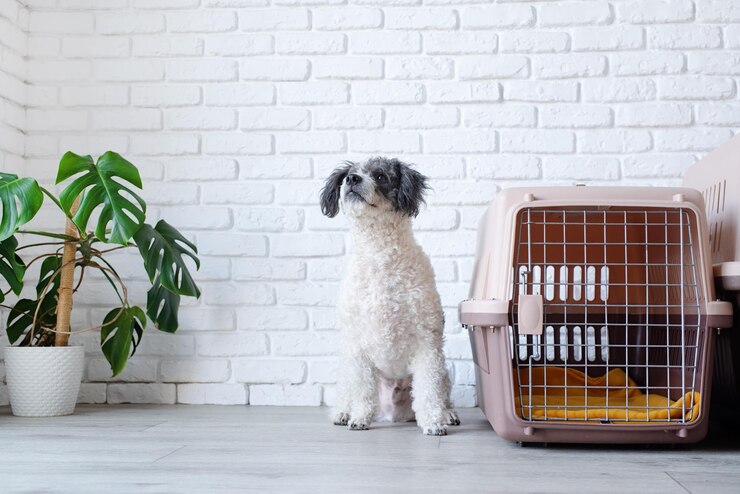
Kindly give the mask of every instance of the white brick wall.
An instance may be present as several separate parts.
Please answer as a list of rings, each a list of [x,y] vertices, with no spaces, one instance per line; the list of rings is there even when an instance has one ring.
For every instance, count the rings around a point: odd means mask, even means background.
[[[57,158],[66,150],[97,153],[109,148],[124,154],[143,170],[152,219],[164,217],[199,243],[203,299],[182,304],[180,332],[172,336],[149,329],[140,350],[120,377],[111,381],[93,336],[80,337],[90,354],[81,401],[317,405],[333,402],[338,338],[333,310],[347,244],[345,220],[322,218],[317,203],[322,180],[339,161],[375,154],[399,155],[431,177],[434,190],[416,223],[419,239],[431,254],[447,314],[447,349],[458,406],[475,404],[474,375],[467,338],[455,320],[455,305],[467,293],[477,220],[492,196],[503,187],[534,183],[677,184],[685,168],[740,128],[740,3],[736,0],[583,0],[577,1],[333,0],[1,0],[0,5],[0,162],[3,170],[26,170],[48,183],[53,180]],[[96,295],[97,283],[78,304],[74,319],[81,326],[99,322],[106,295]],[[135,300],[143,300],[146,284],[136,256],[120,256]],[[59,217],[42,213],[36,225],[58,227]],[[0,405],[8,398],[0,385]]]

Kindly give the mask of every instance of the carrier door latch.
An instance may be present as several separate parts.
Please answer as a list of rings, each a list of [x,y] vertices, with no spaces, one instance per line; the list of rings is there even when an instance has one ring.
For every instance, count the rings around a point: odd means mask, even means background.
[[[509,325],[509,316],[508,312],[509,306],[509,302],[505,300],[488,299],[480,300],[471,299],[463,301],[459,305],[459,319],[462,324],[469,327],[479,326],[484,327],[504,327]]]
[[[733,325],[733,307],[731,303],[726,301],[712,301],[707,303],[707,326],[711,328],[731,328]]]
[[[543,335],[543,301],[541,295],[537,295],[519,294],[518,299],[518,311],[517,315],[518,321],[518,333],[521,335]]]

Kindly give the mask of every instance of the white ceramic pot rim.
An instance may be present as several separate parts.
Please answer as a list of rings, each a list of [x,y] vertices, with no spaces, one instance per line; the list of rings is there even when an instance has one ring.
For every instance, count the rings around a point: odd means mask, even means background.
[[[24,346],[8,345],[4,346],[4,351],[38,351],[42,350],[47,351],[53,351],[57,350],[62,351],[66,350],[79,351],[78,349],[83,349],[84,351],[84,346],[80,344],[74,344],[76,345],[60,346],[41,346],[43,347],[35,346]]]

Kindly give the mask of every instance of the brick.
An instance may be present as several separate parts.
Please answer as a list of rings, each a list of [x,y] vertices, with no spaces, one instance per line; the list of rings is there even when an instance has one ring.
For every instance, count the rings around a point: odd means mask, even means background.
[[[727,99],[731,98],[735,96],[735,84],[733,80],[728,78],[714,77],[688,76],[682,76],[678,77],[668,77],[659,79],[658,84],[658,92],[661,99],[672,100],[694,100]]]
[[[27,57],[32,58],[41,57],[45,58],[50,57],[56,57],[59,53],[61,49],[61,40],[59,38],[55,38],[43,36],[29,36],[27,43]]]
[[[308,130],[310,121],[309,111],[295,108],[258,108],[256,109],[243,109],[239,111],[239,116],[240,128],[244,130]]]
[[[121,82],[138,82],[159,81],[164,78],[164,66],[162,62],[157,60],[122,60],[120,61],[102,61],[96,62],[94,73],[95,78],[100,81]]]
[[[426,57],[422,58],[418,57],[412,58],[396,58],[390,59],[387,63],[387,79],[404,79],[408,80],[415,79],[448,79],[453,77],[453,63],[451,59]]]
[[[201,255],[236,256],[263,256],[267,255],[267,242],[265,237],[260,235],[253,235],[237,233],[199,233],[197,244]]]
[[[534,25],[535,19],[535,8],[525,5],[490,5],[492,6],[469,7],[462,10],[462,25],[463,29],[489,29],[512,28],[521,28]]]
[[[740,48],[740,25],[729,25],[724,28],[723,40],[724,38],[725,47],[731,49],[736,49]],[[31,38],[29,38],[29,53],[31,50]]]
[[[386,127],[389,129],[424,129],[454,127],[459,123],[458,109],[451,107],[391,107],[386,110]]]
[[[343,133],[333,132],[325,132],[317,133],[282,133],[277,136],[277,148],[280,153],[328,153],[341,152],[346,149],[345,137]]]
[[[617,5],[617,19],[623,22],[643,24],[647,24],[689,21],[693,19],[694,11],[694,6],[692,1],[688,0],[636,0]]]
[[[316,79],[338,79],[342,80],[351,79],[379,79],[383,77],[384,67],[384,63],[382,59],[376,58],[354,57],[349,58],[345,57],[321,57],[313,62],[313,74]]]
[[[614,158],[590,157],[546,157],[543,161],[543,178],[546,180],[562,180],[566,181],[581,180],[615,180],[619,179],[620,173],[620,163],[618,159]]]
[[[193,356],[195,349],[195,340],[193,336],[181,334],[172,335],[172,334],[152,333],[145,335],[137,350],[136,356],[167,356],[171,358],[179,356]]]
[[[314,361],[310,362],[308,383],[329,383],[331,384],[336,383],[339,375],[339,366],[337,360],[331,361]]]
[[[95,21],[96,31],[101,34],[111,35],[120,34],[150,34],[163,32],[165,28],[165,18],[162,14],[137,12],[131,13],[116,12],[115,14],[99,14],[95,16]]]
[[[573,133],[568,131],[554,130],[503,130],[501,133],[501,152],[524,152],[547,153],[570,153],[575,151],[575,137]]]
[[[177,109],[169,110],[165,113],[165,127],[172,130],[230,130],[237,127],[237,112],[233,110],[221,109],[193,108],[181,108]]]
[[[167,14],[167,26],[169,31],[175,33],[216,33],[227,32],[235,30],[237,26],[237,17],[235,12],[199,11],[197,12],[176,12]]]
[[[723,52],[719,53],[711,52],[698,52],[689,54],[688,63],[688,68],[691,73],[695,73],[711,75],[740,75],[740,52]]]
[[[231,333],[210,334],[198,335],[196,339],[197,352],[199,356],[212,357],[231,357],[268,355],[268,342],[267,337],[263,334],[252,332],[229,332]]]
[[[683,54],[675,52],[653,51],[624,54],[614,54],[609,56],[609,63],[610,69],[614,75],[623,76],[648,75],[669,74],[678,74],[683,72],[685,64]]]
[[[29,107],[54,106],[58,103],[58,88],[46,86],[28,86],[26,93],[26,106]],[[91,96],[91,100],[95,100],[95,96]],[[124,89],[124,93],[128,90]]]
[[[470,176],[474,178],[495,179],[527,179],[527,180],[540,178],[540,173],[541,163],[539,158],[531,156],[513,155],[490,155],[472,156],[467,159],[468,163],[468,168]]]
[[[89,34],[94,32],[95,17],[89,13],[63,12],[54,12],[32,11],[29,17],[29,32],[49,34]]]
[[[282,58],[280,59],[258,59],[244,60],[240,62],[240,77],[244,80],[294,81],[303,81],[309,78],[310,64],[308,60],[288,58]]]
[[[246,9],[239,14],[239,25],[241,30],[249,32],[258,31],[274,31],[297,30],[304,30],[309,29],[309,14],[307,9],[299,8],[281,9],[283,8],[272,8],[268,9]]]
[[[420,138],[418,134],[413,132],[388,132],[374,131],[370,132],[356,131],[349,134],[349,149],[353,152],[386,154],[391,153],[420,152]]]
[[[731,129],[673,129],[671,130],[659,130],[655,132],[655,146],[657,151],[710,151],[732,138],[734,134]]]
[[[95,129],[106,130],[158,130],[162,128],[162,115],[160,110],[150,109],[129,109],[127,110],[117,109],[115,110],[97,110],[92,113],[92,125]]]
[[[132,88],[131,98],[133,106],[150,107],[173,107],[197,105],[201,102],[201,89],[197,86],[190,86],[182,84],[176,85],[168,85],[146,86],[138,85]]]
[[[339,33],[279,33],[276,38],[276,49],[277,53],[290,55],[301,54],[308,54],[312,55],[323,54],[338,54],[346,52],[346,35]]]
[[[282,384],[298,384],[306,381],[307,366],[305,362],[292,360],[265,360],[243,359],[235,362],[234,371],[235,379],[239,382],[249,383]]]
[[[623,173],[625,178],[681,177],[687,168],[696,161],[693,156],[684,154],[661,154],[652,153],[645,155],[639,155],[629,156],[623,159]]]
[[[66,131],[83,130],[87,128],[87,112],[83,111],[57,110],[43,110],[29,109],[26,113],[26,129],[32,131],[57,131],[61,130]]]
[[[693,120],[692,115],[692,105],[684,104],[659,103],[661,104],[633,104],[616,108],[616,125],[620,127],[643,127],[684,126],[691,125]]]
[[[284,356],[320,356],[335,355],[339,348],[339,338],[335,335],[304,333],[293,333],[284,335],[273,335],[271,339],[273,350],[275,355]]]
[[[422,40],[421,34],[417,32],[385,32],[387,31],[377,32],[369,31],[367,32],[358,32],[349,34],[349,52],[355,54],[413,54],[421,52]]]
[[[312,19],[314,29],[323,30],[332,30],[342,31],[356,29],[369,29],[381,27],[383,18],[381,10],[377,8],[337,7],[320,8],[312,9]]]
[[[224,106],[228,107],[241,106],[250,106],[269,105],[274,103],[276,98],[276,92],[273,84],[261,83],[236,83],[232,84],[218,84],[205,86],[205,93],[204,100],[206,106]]]
[[[556,31],[541,31],[521,30],[519,31],[508,31],[500,33],[499,49],[503,53],[509,52],[522,53],[545,53],[564,52],[568,50],[570,45],[570,37],[568,33]]]
[[[740,21],[740,5],[733,0],[705,0],[701,2],[697,2],[696,8],[697,10],[696,17],[699,22],[719,22],[724,23]]]
[[[645,45],[643,28],[635,26],[619,26],[615,27],[585,27],[577,28],[572,31],[572,47],[573,51],[591,51],[634,50],[644,48]]]
[[[135,37],[133,40],[133,47],[132,52],[135,57],[163,57],[186,56],[201,56],[203,53],[203,48],[204,44],[202,39],[185,36],[178,36],[156,37],[146,36],[148,37]]]
[[[75,87],[62,87],[60,97],[63,106],[91,106],[95,107],[114,106],[124,106],[128,104],[128,89],[124,87],[107,86],[99,86]]]
[[[204,291],[204,300],[206,304],[216,306],[270,305],[275,304],[275,298],[274,289],[271,285],[246,282],[228,282],[230,283],[207,284],[203,283]]]
[[[642,152],[652,149],[652,138],[650,132],[639,130],[628,130],[616,129],[614,130],[600,130],[584,132],[578,136],[578,147],[580,152],[585,153],[619,153]]]
[[[208,36],[206,43],[206,54],[218,56],[243,56],[266,55],[274,53],[274,41],[272,36],[267,34],[247,34],[243,35],[234,35]]]
[[[235,329],[235,317],[233,311],[218,309],[202,309],[189,307],[180,312],[179,322],[180,324],[179,330],[188,331],[209,331],[220,330],[229,331]],[[213,265],[219,261],[218,259],[210,258],[207,261],[209,265],[207,269],[211,269]],[[229,266],[228,261],[221,264]],[[199,272],[199,280],[201,275]]]
[[[159,133],[155,135],[136,135],[131,137],[131,151],[135,154],[154,156],[163,155],[180,155],[193,154],[199,152],[199,139],[197,135],[179,134],[163,134]]]
[[[721,103],[708,102],[704,103],[699,103],[695,105],[697,114],[696,119],[698,124],[713,126],[736,126],[740,125],[740,106],[736,103]]]
[[[289,260],[271,260],[267,261],[261,260],[257,261],[248,259],[239,259],[234,261],[233,266],[233,280],[253,280],[255,281],[264,279],[275,280],[301,280],[306,278],[306,264],[302,262]]]
[[[244,385],[239,384],[219,383],[210,383],[204,384],[199,383],[195,384],[177,384],[177,403],[186,404],[244,405],[248,403],[247,395],[247,391]]]
[[[176,397],[176,389],[174,384],[146,383],[114,383],[107,386],[107,403],[111,404],[130,403],[174,404]]]
[[[215,59],[213,60],[200,60],[196,61],[186,60],[178,60],[168,61],[166,69],[168,80],[183,82],[221,82],[234,81],[238,79],[238,65],[237,61]]]
[[[498,37],[495,33],[489,32],[430,32],[423,35],[423,40],[426,53],[431,55],[448,54],[487,54],[495,52],[497,48]]]
[[[484,82],[432,82],[427,84],[427,89],[428,99],[430,103],[477,103],[496,102],[501,99],[501,88],[499,84],[495,82],[488,81]]]
[[[412,8],[401,8],[389,9],[385,11],[385,25],[386,29],[449,29],[457,27],[457,15],[454,9],[440,8],[429,8],[416,7]]]
[[[194,206],[190,207],[177,206],[179,207],[163,209],[163,215],[173,227],[188,230],[222,230],[228,228],[232,225],[230,210],[226,208]],[[209,254],[204,251],[203,254]]]
[[[676,26],[653,26],[648,29],[648,43],[650,48],[657,49],[700,49],[717,48],[721,46],[721,31],[719,27],[702,25]]]
[[[380,128],[383,124],[383,110],[375,108],[331,107],[312,109],[312,121],[314,128],[321,130],[330,129],[375,129]]]
[[[540,56],[533,59],[533,74],[539,79],[564,78],[574,78],[593,77],[605,75],[607,68],[607,60],[605,56],[588,54],[571,54],[567,55],[552,55]]]
[[[578,98],[578,84],[573,82],[526,81],[518,81],[515,83],[505,83],[503,90],[503,99],[509,101],[542,102],[575,102]]]
[[[424,96],[424,87],[421,83],[411,82],[358,82],[352,85],[353,101],[357,104],[404,104],[419,103],[423,102]]]
[[[250,385],[249,404],[261,406],[317,406],[321,405],[321,386],[316,385],[308,386],[285,386],[269,384]]]
[[[582,128],[605,127],[611,126],[612,122],[612,113],[610,107],[596,105],[581,104],[577,105],[562,105],[544,106],[539,109],[539,118],[541,127],[550,128]]]
[[[423,134],[424,148],[425,152],[436,153],[456,153],[463,152],[467,153],[496,151],[497,147],[497,143],[496,132],[488,130],[432,130]]]
[[[490,55],[488,56],[476,56],[466,57],[458,62],[458,73],[461,80],[513,78],[526,78],[530,75],[529,62],[528,58],[519,56],[501,55]]]
[[[113,377],[110,365],[105,359],[92,359],[88,362],[87,369],[86,380],[97,382],[155,382],[157,379],[157,361],[152,359],[133,358],[128,361],[124,370],[117,376]]]
[[[582,88],[583,100],[591,102],[620,102],[643,101],[655,99],[657,93],[654,81],[647,79],[618,79],[614,80],[587,80],[582,82]]]
[[[204,150],[206,154],[225,155],[244,155],[255,154],[259,155],[270,154],[273,152],[273,143],[272,136],[268,135],[248,134],[233,133],[229,134],[206,134],[204,140]]]
[[[179,360],[175,361],[169,360],[165,360],[160,363],[160,375],[163,382],[222,382],[229,378],[230,372],[229,363],[225,360],[207,360],[187,361]]]
[[[541,6],[538,13],[538,22],[540,26],[565,26],[595,24],[606,24],[612,21],[613,17],[609,3],[600,1],[585,2],[559,2],[556,4],[546,4]]]
[[[243,205],[262,204],[269,204],[273,202],[274,198],[274,186],[268,183],[250,182],[244,183],[220,183],[212,185],[206,184],[201,185],[203,204],[239,204]],[[213,172],[205,171],[213,175]]]
[[[335,234],[301,233],[303,234],[292,235],[286,234],[279,237],[275,237],[271,245],[271,254],[275,257],[312,257],[335,256],[344,254],[344,236],[340,234]]]
[[[312,281],[341,281],[344,270],[342,264],[337,262],[335,258],[330,258],[326,259],[316,259],[311,261],[308,279]],[[315,218],[322,214],[312,211],[311,218]]]
[[[168,10],[173,9],[180,9],[197,7],[201,1],[198,0],[131,0],[131,6],[136,8],[145,9],[164,9]]]
[[[240,208],[235,210],[235,225],[237,230],[245,231],[284,232],[293,232],[301,230],[304,218],[304,211],[300,209],[272,208]]]
[[[506,104],[502,105],[475,107],[468,107],[463,109],[463,120],[465,127],[474,128],[503,127],[532,127],[536,126],[536,111],[534,106]]]
[[[83,382],[81,384],[79,393],[77,399],[77,403],[94,404],[101,404],[106,402],[107,385],[104,383],[87,383]],[[2,393],[0,390],[0,403],[2,403]],[[8,404],[7,400],[4,404]]]
[[[125,38],[81,37],[66,37],[62,40],[61,49],[61,53],[68,58],[113,58],[128,57],[131,52],[131,44],[129,40]]]
[[[296,331],[305,330],[308,326],[308,318],[305,309],[300,307],[245,307],[237,310],[237,322],[239,330],[257,330],[280,331]]]
[[[242,178],[256,178],[261,179],[284,178],[306,178],[311,176],[311,163],[309,159],[305,158],[280,156],[280,157],[253,159],[240,159],[240,174]]]
[[[475,232],[460,233],[451,239],[449,233],[439,232],[424,232],[418,236],[420,243],[427,254],[433,257],[446,257],[473,256],[475,248]],[[489,204],[496,194],[499,188],[494,182],[490,181],[472,183],[454,184],[447,183],[444,188],[440,188],[440,183],[435,190],[439,192],[447,192],[446,203],[453,204],[459,203],[461,195],[455,194],[469,194],[468,201],[472,204]],[[470,192],[462,192],[466,189]]]
[[[84,82],[88,82],[92,74],[92,68],[90,62],[81,60],[59,61],[39,61],[29,60],[27,64],[27,78],[38,83],[42,83],[47,81],[60,82],[67,82],[71,81]],[[19,88],[22,92],[23,85],[17,79],[9,78],[6,80],[0,79],[0,93],[4,95],[11,94],[7,91],[15,90]],[[19,95],[11,95],[10,98],[19,101],[23,98]],[[101,64],[107,62],[96,62]]]

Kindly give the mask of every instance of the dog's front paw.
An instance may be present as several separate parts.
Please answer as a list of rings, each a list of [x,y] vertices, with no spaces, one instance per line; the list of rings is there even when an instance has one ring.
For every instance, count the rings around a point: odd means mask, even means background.
[[[347,426],[349,430],[368,430],[369,428],[369,422],[365,420],[356,419],[352,419],[348,422]]]
[[[445,413],[445,421],[446,425],[451,425],[455,426],[460,425],[460,420],[457,414],[454,410],[447,410]]]
[[[341,413],[336,413],[333,418],[333,424],[335,425],[339,425],[343,426],[348,424],[349,420],[349,415],[348,413],[340,412]]]
[[[432,424],[427,426],[422,426],[422,430],[424,435],[428,435],[441,436],[447,435],[447,427],[443,424]]]

